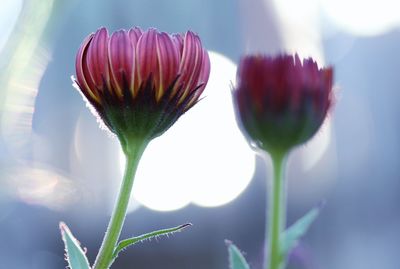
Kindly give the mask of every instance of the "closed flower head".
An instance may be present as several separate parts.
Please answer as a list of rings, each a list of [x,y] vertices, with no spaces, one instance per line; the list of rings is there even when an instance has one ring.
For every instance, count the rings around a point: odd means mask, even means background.
[[[286,55],[271,57],[258,55],[243,57],[240,63],[237,75],[237,85],[233,93],[237,117],[243,130],[247,135],[250,141],[259,148],[274,153],[285,153],[295,146],[304,143],[314,135],[322,124],[332,103],[333,68],[319,68],[316,62],[311,58],[301,61],[296,53],[296,56]]]
[[[190,31],[184,34],[169,34],[152,29],[145,31],[135,27],[129,30],[119,30],[109,35],[106,28],[101,28],[95,33],[88,36],[83,42],[76,56],[76,83],[79,89],[93,107],[106,126],[121,139],[140,138],[149,140],[160,135],[170,127],[177,119],[197,102],[207,83],[210,71],[210,64],[207,52],[203,47],[198,36]]]

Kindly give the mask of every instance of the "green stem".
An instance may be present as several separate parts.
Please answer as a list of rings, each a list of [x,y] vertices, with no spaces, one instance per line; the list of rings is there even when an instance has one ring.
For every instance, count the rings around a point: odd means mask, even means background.
[[[148,142],[141,140],[139,141],[135,140],[127,145],[123,145],[124,151],[126,158],[126,166],[124,176],[116,203],[104,238],[100,249],[93,267],[95,269],[107,269],[110,267],[113,260],[113,253],[118,241],[125,218],[128,204],[130,197],[134,180],[134,178],[139,161]]]
[[[283,269],[284,264],[282,260],[280,241],[281,234],[284,232],[286,219],[286,193],[284,173],[286,154],[272,154],[273,172],[274,175],[272,183],[269,189],[269,204],[268,233],[267,237],[268,239],[266,249],[269,255],[267,255],[268,263],[265,262],[267,269]]]

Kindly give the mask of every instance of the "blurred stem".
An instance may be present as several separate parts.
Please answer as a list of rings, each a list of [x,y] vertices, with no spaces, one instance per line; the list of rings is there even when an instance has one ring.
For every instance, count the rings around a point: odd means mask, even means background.
[[[123,147],[126,159],[126,164],[124,176],[116,203],[104,238],[100,249],[93,267],[95,269],[107,269],[110,267],[113,260],[113,253],[118,241],[125,218],[134,180],[135,175],[139,161],[148,143],[146,140],[135,140],[135,139],[126,143],[121,143],[122,147]]]
[[[271,186],[269,186],[269,211],[267,235],[268,240],[265,249],[269,253],[266,255],[265,268],[270,269],[283,269],[284,264],[282,259],[280,238],[282,233],[284,232],[286,219],[286,189],[285,185],[284,172],[287,153],[279,153],[277,154],[271,154],[273,166],[273,178]]]

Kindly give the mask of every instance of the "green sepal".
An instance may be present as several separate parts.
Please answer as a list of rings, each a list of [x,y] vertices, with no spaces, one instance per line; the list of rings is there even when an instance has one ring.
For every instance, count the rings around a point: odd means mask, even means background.
[[[187,223],[176,227],[165,229],[155,231],[138,236],[126,239],[123,240],[119,242],[115,249],[113,253],[113,259],[116,259],[120,252],[124,250],[128,247],[140,242],[161,236],[168,236],[174,233],[179,232],[188,227],[192,225],[191,223]]]
[[[64,243],[65,245],[66,259],[70,268],[71,269],[90,269],[90,266],[87,258],[85,255],[85,251],[83,251],[78,240],[74,237],[65,223],[61,222],[60,221],[60,225],[59,225]]]
[[[280,240],[282,262],[286,262],[288,254],[296,247],[301,237],[304,236],[307,231],[311,225],[317,217],[322,207],[320,206],[314,208],[298,220],[283,233]]]
[[[242,253],[231,241],[227,240],[224,242],[227,244],[229,255],[229,263],[230,269],[250,269],[250,267],[246,261]]]

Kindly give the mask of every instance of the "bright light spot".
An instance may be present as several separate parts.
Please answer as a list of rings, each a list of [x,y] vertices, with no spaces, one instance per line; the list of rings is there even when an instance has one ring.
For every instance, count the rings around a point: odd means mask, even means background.
[[[377,35],[385,32],[395,27],[400,26],[400,2],[397,0],[367,0],[369,1],[361,0],[320,0],[322,8],[334,23],[345,30],[357,35]]]
[[[212,65],[210,80],[205,92],[205,98],[179,119],[173,127],[163,135],[150,143],[139,165],[134,187],[134,198],[145,206],[155,210],[166,211],[179,209],[191,203],[209,207],[220,206],[234,200],[248,185],[254,172],[255,158],[253,153],[237,127],[232,106],[230,85],[234,82],[236,74],[236,65],[226,57],[214,52],[210,52],[211,67]]]

